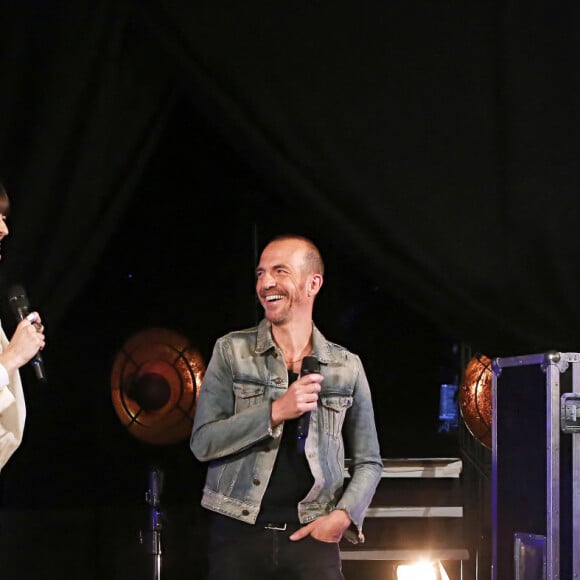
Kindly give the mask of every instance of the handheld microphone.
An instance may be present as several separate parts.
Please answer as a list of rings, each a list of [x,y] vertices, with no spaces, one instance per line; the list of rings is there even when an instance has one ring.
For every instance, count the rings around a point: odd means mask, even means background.
[[[305,441],[308,435],[310,418],[310,412],[308,411],[299,417],[297,425],[297,433],[298,451],[303,454],[304,451]],[[308,374],[320,372],[320,366],[317,358],[313,356],[305,356],[302,361],[302,364],[300,374],[301,377]]]
[[[27,295],[23,287],[19,285],[15,285],[10,289],[8,299],[14,315],[18,320],[22,320],[28,316],[31,310]],[[44,362],[39,351],[30,361],[36,377],[40,381],[46,381],[46,377],[44,369]]]

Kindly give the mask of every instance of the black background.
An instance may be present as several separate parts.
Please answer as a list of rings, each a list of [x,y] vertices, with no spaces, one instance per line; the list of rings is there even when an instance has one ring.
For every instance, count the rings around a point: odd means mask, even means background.
[[[132,545],[128,531],[117,552],[102,539],[116,540],[107,520],[125,510],[142,510],[149,465],[159,463],[166,472],[165,501],[189,513],[187,538],[194,532],[203,470],[183,443],[158,449],[129,435],[112,409],[110,373],[117,352],[132,334],[155,324],[182,332],[208,358],[215,339],[231,329],[252,325],[259,317],[253,290],[258,249],[273,235],[289,230],[313,237],[327,262],[326,280],[316,308],[316,322],[324,334],[361,355],[372,386],[383,456],[453,455],[458,451],[455,434],[438,433],[439,384],[459,379],[462,348],[494,356],[577,349],[580,332],[578,208],[578,26],[580,8],[576,2],[432,2],[378,3],[297,1],[290,4],[153,0],[80,0],[76,3],[3,0],[0,5],[4,25],[0,59],[4,79],[0,99],[0,174],[12,198],[11,235],[3,244],[0,271],[4,285],[21,282],[46,323],[48,385],[37,385],[28,369],[23,369],[28,415],[24,443],[0,475],[1,500],[12,540],[42,538],[46,557],[62,553],[54,527],[18,525],[18,518],[41,520],[76,510],[90,536],[79,560],[116,561],[110,556]],[[10,331],[11,315],[3,313],[3,325]],[[20,559],[35,564],[26,549]]]

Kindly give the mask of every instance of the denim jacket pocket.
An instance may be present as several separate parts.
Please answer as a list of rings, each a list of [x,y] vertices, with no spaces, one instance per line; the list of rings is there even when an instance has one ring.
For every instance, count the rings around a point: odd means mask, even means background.
[[[235,382],[233,386],[235,395],[235,413],[239,412],[254,405],[261,403],[264,399],[265,386],[260,384]]]
[[[321,398],[324,427],[325,431],[331,436],[335,438],[340,436],[341,431],[347,409],[350,408],[353,402],[353,396],[348,396],[324,395]]]

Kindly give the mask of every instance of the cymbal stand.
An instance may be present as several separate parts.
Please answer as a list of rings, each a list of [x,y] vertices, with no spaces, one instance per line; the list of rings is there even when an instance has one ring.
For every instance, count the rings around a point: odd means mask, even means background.
[[[149,531],[151,535],[151,554],[153,558],[152,565],[152,576],[153,580],[160,580],[161,576],[162,550],[161,546],[162,514],[160,510],[160,502],[163,474],[157,467],[152,467],[149,472],[149,488],[145,495],[146,502],[150,507],[150,526]],[[144,540],[141,536],[141,544]]]

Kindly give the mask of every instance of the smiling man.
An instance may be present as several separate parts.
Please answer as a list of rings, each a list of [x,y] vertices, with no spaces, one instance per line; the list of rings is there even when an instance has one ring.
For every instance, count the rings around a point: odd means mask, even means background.
[[[190,446],[197,459],[210,462],[201,504],[212,512],[208,560],[210,580],[312,579],[336,580],[343,579],[338,543],[344,535],[353,541],[363,541],[362,526],[364,516],[380,479],[382,467],[369,385],[359,356],[325,339],[313,322],[313,304],[323,284],[324,265],[316,245],[302,236],[288,235],[275,238],[264,248],[256,272],[256,293],[266,315],[257,327],[229,333],[217,341],[200,390]],[[351,477],[344,483],[344,453],[350,460]],[[305,372],[304,358],[316,366]]]

